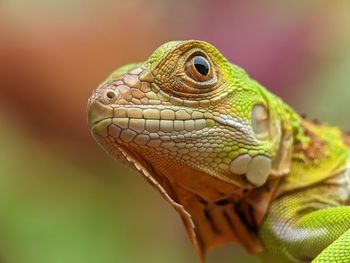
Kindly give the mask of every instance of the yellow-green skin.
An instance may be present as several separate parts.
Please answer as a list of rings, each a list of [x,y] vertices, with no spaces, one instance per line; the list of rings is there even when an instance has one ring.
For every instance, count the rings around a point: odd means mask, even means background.
[[[208,43],[200,41],[173,41],[162,45],[144,63],[130,64],[118,69],[94,92],[89,102],[89,125],[98,143],[114,157],[125,161],[145,174],[147,169],[152,176],[147,177],[154,186],[162,185],[161,192],[165,198],[175,200],[173,205],[177,210],[183,208],[192,216],[195,227],[191,239],[198,239],[200,254],[211,248],[231,241],[249,243],[239,238],[215,239],[203,225],[203,219],[199,217],[191,199],[193,194],[209,207],[206,213],[217,211],[219,200],[229,200],[234,203],[264,191],[271,193],[268,198],[257,201],[258,207],[253,214],[261,214],[261,219],[255,222],[254,228],[247,231],[256,236],[261,249],[250,249],[266,262],[350,262],[350,189],[349,148],[346,137],[337,129],[304,120],[287,105],[247,75],[244,70],[228,62],[218,50]],[[191,56],[198,53],[205,54],[212,67],[214,79],[208,82],[199,83],[186,76],[186,63]],[[258,156],[263,158],[263,164],[271,168],[266,179],[256,167],[256,178],[248,179],[243,175],[232,173],[233,160],[245,154],[251,160]],[[150,119],[156,119],[154,110],[148,118],[145,109],[156,109],[159,113],[158,130],[151,125]],[[257,105],[268,113],[265,117],[253,112]],[[214,222],[221,231],[226,231],[221,220],[214,218]],[[182,118],[180,128],[175,129],[175,121]],[[227,124],[226,120],[231,120],[234,126]],[[182,108],[189,114],[183,115]],[[109,91],[115,92],[109,98]]]

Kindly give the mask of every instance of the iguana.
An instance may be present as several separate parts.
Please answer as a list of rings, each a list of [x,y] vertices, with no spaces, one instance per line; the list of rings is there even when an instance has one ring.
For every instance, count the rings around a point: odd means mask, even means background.
[[[251,254],[257,255],[265,262],[350,262],[350,168],[349,163],[350,137],[338,129],[307,120],[298,115],[294,110],[251,78],[243,69],[231,63],[212,45],[203,41],[190,40],[168,42],[159,47],[145,62],[127,65],[115,70],[93,93],[88,102],[88,122],[92,133],[99,145],[115,158],[121,160],[138,170],[180,214],[192,242],[200,258],[204,261],[207,251],[231,242],[241,243]]]

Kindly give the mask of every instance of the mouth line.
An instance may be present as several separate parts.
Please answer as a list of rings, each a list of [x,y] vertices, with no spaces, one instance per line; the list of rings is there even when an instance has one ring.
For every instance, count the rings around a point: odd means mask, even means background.
[[[221,114],[217,112],[211,112],[201,109],[193,109],[188,107],[167,105],[161,105],[164,107],[161,108],[157,105],[125,105],[113,107],[114,113],[112,117],[115,119],[120,118],[138,119],[151,120],[168,121],[172,121],[201,120],[210,120],[214,121],[212,126],[214,126],[214,123],[230,127],[241,132],[247,131],[247,129],[250,126],[244,120],[240,120],[225,114]]]
[[[233,132],[243,134],[250,130],[249,125],[242,120],[239,120],[228,115],[221,114],[217,112],[211,112],[200,109],[193,109],[188,107],[168,105],[142,105],[120,105],[116,106],[112,106],[113,113],[94,122],[89,128],[92,129],[107,119],[111,119],[110,125],[114,125],[123,130],[129,129],[139,134],[152,133],[160,133],[164,136],[169,135],[173,135],[181,133],[195,132],[205,129],[209,129],[216,126],[224,126],[228,128]]]
[[[112,116],[108,117],[106,117],[98,120],[93,123],[88,127],[91,129],[92,129],[97,125],[104,121],[109,119],[113,120],[114,117]]]

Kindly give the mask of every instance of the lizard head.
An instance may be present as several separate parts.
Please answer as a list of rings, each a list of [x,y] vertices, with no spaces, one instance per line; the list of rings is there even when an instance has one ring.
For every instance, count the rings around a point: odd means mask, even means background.
[[[169,168],[201,171],[210,176],[235,185],[241,188],[249,188],[264,185],[273,168],[273,162],[278,153],[282,136],[281,121],[278,116],[278,103],[258,83],[254,81],[240,68],[229,63],[218,50],[208,43],[199,41],[177,41],[164,44],[154,52],[146,62],[135,65],[129,65],[116,71],[98,88],[90,99],[89,110],[89,122],[93,133],[109,152],[122,147],[150,163],[156,169],[163,170],[166,175]]]
[[[280,101],[248,76],[244,70],[228,62],[216,48],[206,42],[198,41],[174,41],[161,45],[146,62],[124,66],[116,71],[90,96],[88,108],[88,119],[91,130],[98,143],[114,157],[123,160],[140,171],[171,202],[187,207],[191,206],[190,201],[193,196],[204,202],[218,202],[224,198],[239,199],[244,191],[263,186],[271,175],[282,175],[288,171],[290,146],[292,141],[290,130],[290,124],[279,117],[281,112],[286,110]],[[189,208],[182,212],[182,217],[186,219]],[[208,243],[198,245],[206,248],[211,247]],[[187,220],[188,229],[193,223]],[[204,236],[210,234],[200,233]]]

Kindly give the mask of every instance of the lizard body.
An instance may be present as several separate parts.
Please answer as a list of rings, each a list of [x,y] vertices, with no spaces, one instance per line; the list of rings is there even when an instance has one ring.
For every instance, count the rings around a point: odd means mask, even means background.
[[[116,70],[97,88],[89,99],[88,112],[89,126],[97,142],[111,155],[138,170],[180,214],[198,255],[203,259],[207,251],[231,242],[239,242],[251,253],[259,256],[266,262],[350,262],[350,194],[349,137],[336,128],[305,120],[286,104],[255,81],[242,69],[231,63],[214,47],[206,42],[189,40],[168,42],[157,49],[145,62],[126,65]]]

